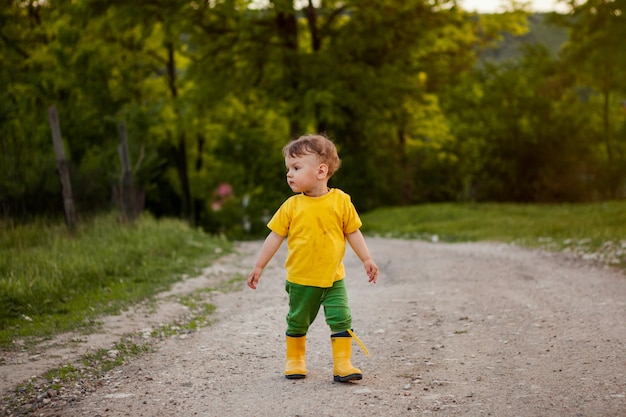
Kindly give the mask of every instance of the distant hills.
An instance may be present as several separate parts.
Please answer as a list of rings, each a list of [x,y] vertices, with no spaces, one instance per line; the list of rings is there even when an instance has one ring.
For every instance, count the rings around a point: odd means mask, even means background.
[[[498,46],[484,51],[480,58],[481,62],[489,62],[496,63],[509,60],[516,60],[522,57],[523,45],[532,44],[538,44],[545,45],[554,57],[557,57],[563,44],[568,40],[568,33],[566,28],[549,23],[549,13],[537,13],[529,16],[529,31],[525,34],[521,36],[514,36],[508,33],[503,34],[504,39],[500,42]]]

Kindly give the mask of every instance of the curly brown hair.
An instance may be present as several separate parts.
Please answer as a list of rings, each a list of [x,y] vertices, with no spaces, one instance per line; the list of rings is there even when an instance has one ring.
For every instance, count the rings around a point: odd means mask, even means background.
[[[328,179],[341,167],[341,162],[335,144],[328,138],[321,134],[306,134],[290,142],[283,147],[283,156],[297,157],[307,154],[313,154],[317,155],[320,162],[328,165]]]

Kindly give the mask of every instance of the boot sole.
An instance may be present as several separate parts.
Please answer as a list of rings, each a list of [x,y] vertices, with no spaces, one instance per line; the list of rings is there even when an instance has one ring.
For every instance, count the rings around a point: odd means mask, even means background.
[[[288,379],[303,379],[307,376],[304,374],[288,374],[290,375],[285,375],[285,378]]]
[[[343,376],[335,375],[334,377],[334,381],[337,382],[348,382],[352,380],[361,380],[362,378],[362,374],[349,374],[351,375]]]

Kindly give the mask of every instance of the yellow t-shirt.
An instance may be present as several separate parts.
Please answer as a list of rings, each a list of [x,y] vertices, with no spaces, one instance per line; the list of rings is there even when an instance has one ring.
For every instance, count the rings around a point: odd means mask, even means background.
[[[287,281],[297,284],[326,288],[331,287],[333,283],[344,278],[345,274],[343,263],[346,245],[346,234],[353,233],[361,227],[362,223],[352,203],[349,195],[338,189],[331,189],[326,195],[318,197],[309,197],[303,194],[294,195],[284,202],[268,223],[269,229],[282,236],[287,236],[288,246],[288,255],[285,265],[287,272]]]

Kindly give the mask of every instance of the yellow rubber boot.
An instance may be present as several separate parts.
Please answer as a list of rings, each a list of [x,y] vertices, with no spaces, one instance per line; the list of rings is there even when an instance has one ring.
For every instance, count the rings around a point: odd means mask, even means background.
[[[351,364],[351,359],[352,337],[348,336],[349,337],[331,337],[334,363],[333,373],[334,373],[334,382],[347,382],[353,380],[362,380],[362,371]]]
[[[306,377],[306,336],[296,337],[286,336],[286,360],[285,377],[288,379],[302,379]]]

